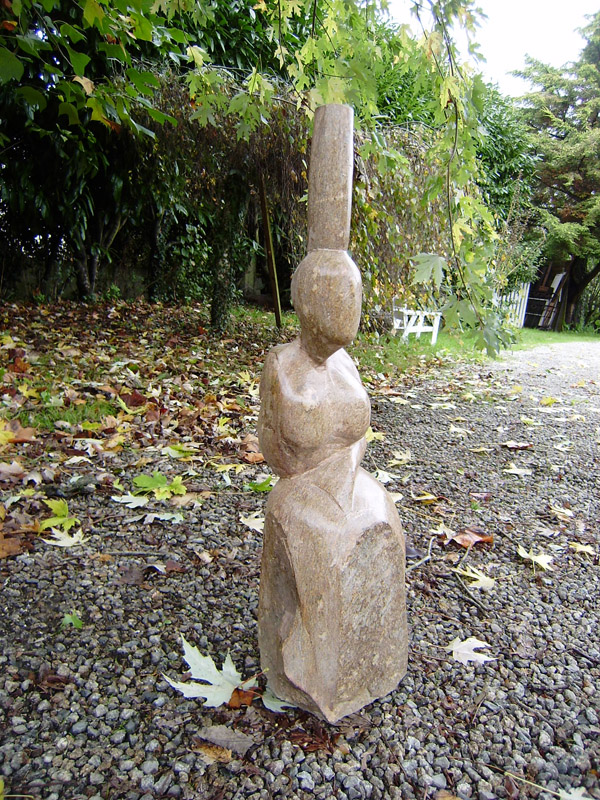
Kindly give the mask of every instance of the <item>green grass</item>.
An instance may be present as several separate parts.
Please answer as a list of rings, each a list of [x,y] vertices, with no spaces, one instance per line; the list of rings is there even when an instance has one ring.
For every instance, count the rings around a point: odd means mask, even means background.
[[[117,413],[117,406],[103,399],[89,400],[83,404],[73,404],[68,407],[62,406],[45,406],[21,412],[18,416],[21,425],[30,426],[40,431],[53,431],[58,420],[64,421],[75,427],[84,423],[94,425],[109,415]]]
[[[431,346],[431,333],[425,333],[418,339],[412,334],[406,342],[400,335],[359,333],[352,345],[347,348],[349,353],[359,362],[359,370],[387,374],[423,369],[440,363],[466,360],[480,362],[485,361],[488,356],[474,348],[473,337],[455,332],[451,333],[442,330],[439,335],[435,346]],[[237,306],[232,313],[236,326],[260,325],[274,327],[275,321],[273,312],[250,306]],[[297,316],[292,312],[284,312],[283,319],[284,332],[291,338],[299,331]]]
[[[491,358],[484,351],[474,348],[475,335],[456,331],[441,330],[435,345],[431,346],[431,333],[425,333],[418,339],[413,334],[405,341],[400,335],[359,333],[354,342],[346,349],[358,361],[360,373],[368,380],[368,374],[382,374],[390,378],[397,374],[425,370],[449,363],[464,361],[483,363]],[[552,343],[600,341],[600,334],[570,332],[557,333],[535,329],[523,329],[516,334],[517,340],[510,349],[524,349]],[[235,322],[243,328],[245,324],[274,327],[275,323],[273,312],[249,306],[239,306],[233,312]],[[285,312],[283,316],[284,332],[290,339],[299,329],[296,315],[292,312]]]
[[[600,342],[600,334],[588,333],[581,333],[574,331],[566,331],[559,333],[539,329],[523,328],[517,334],[517,342],[513,345],[513,349],[527,349],[542,345],[556,344],[574,342]]]
[[[359,361],[360,367],[386,374],[391,371],[403,372],[430,367],[441,364],[463,361],[483,363],[491,358],[485,352],[474,348],[474,337],[457,331],[450,332],[445,330],[439,334],[435,345],[431,346],[431,334],[423,333],[419,340],[412,334],[406,342],[400,335],[394,336],[388,334],[377,337],[370,334],[360,334],[348,350]],[[515,334],[517,339],[510,349],[519,350],[557,343],[578,342],[600,342],[600,335],[591,333],[581,333],[570,331],[559,333],[534,329],[522,329]]]
[[[439,335],[435,345],[431,345],[431,334],[425,333],[418,339],[412,334],[408,340],[403,340],[401,335],[386,334],[379,336],[371,334],[359,334],[354,342],[348,349],[349,353],[358,360],[361,369],[365,369],[386,375],[411,371],[419,371],[446,363],[453,363],[459,361],[472,361],[480,363],[487,359],[485,353],[475,349],[472,337],[443,331]]]

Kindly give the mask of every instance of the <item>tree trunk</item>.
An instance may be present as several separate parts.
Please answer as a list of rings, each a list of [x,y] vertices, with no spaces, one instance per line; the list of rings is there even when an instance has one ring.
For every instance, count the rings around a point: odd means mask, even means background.
[[[58,262],[58,253],[61,241],[61,237],[58,233],[53,235],[49,235],[44,268],[44,272],[41,283],[42,289],[42,293],[47,297],[55,298],[57,294],[57,288],[55,280]]]
[[[159,210],[156,206],[152,206],[152,213],[153,219],[150,246],[147,262],[147,271],[149,282],[147,286],[147,297],[150,302],[155,302],[157,298],[157,290],[160,277],[162,262],[160,242],[163,221],[165,217],[164,210]]]
[[[229,203],[218,224],[213,227],[213,266],[211,298],[211,328],[216,332],[221,333],[228,327],[229,313],[235,295],[236,285],[236,265],[234,261],[234,246],[236,239],[244,229],[244,219],[247,212],[249,194],[244,184],[232,184],[229,196]]]
[[[80,300],[84,300],[90,297],[92,291],[88,271],[88,263],[87,253],[83,247],[82,247],[76,257],[75,261],[78,296]]]
[[[580,257],[574,257],[571,265],[570,276],[568,287],[566,316],[565,317],[567,324],[571,324],[574,322],[578,305],[585,290],[592,280],[600,274],[600,261],[587,273],[587,268],[588,262],[586,258]]]

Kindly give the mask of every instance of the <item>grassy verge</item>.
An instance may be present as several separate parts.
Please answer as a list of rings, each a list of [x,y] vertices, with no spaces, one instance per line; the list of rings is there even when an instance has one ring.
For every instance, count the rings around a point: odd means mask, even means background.
[[[483,362],[488,358],[483,352],[474,349],[472,339],[455,333],[441,332],[435,345],[431,345],[431,334],[424,334],[418,339],[412,335],[406,341],[399,335],[386,335],[359,334],[356,340],[348,349],[351,355],[357,359],[361,369],[378,373],[423,371],[428,368],[458,361],[468,361]]]
[[[371,375],[381,375],[388,377],[401,373],[422,372],[440,365],[465,361],[483,363],[490,358],[485,353],[475,348],[473,337],[459,332],[442,330],[435,345],[431,345],[431,334],[425,333],[418,339],[412,334],[407,342],[399,335],[384,334],[380,336],[360,332],[348,351],[357,360],[363,377]],[[592,333],[578,333],[570,331],[558,333],[536,329],[522,329],[516,333],[517,340],[511,349],[529,349],[537,346],[568,342],[600,342],[600,336]],[[274,317],[272,313],[258,309],[240,306],[234,311],[234,319],[237,324],[252,323],[259,325],[274,326]],[[297,317],[290,311],[283,315],[285,333],[284,338],[291,338],[298,330]]]
[[[118,406],[105,400],[95,400],[85,401],[81,400],[68,407],[61,405],[48,405],[37,408],[33,411],[22,411],[18,416],[20,423],[25,426],[33,426],[36,430],[47,431],[54,431],[57,422],[64,422],[73,427],[83,425],[84,429],[93,430],[107,415],[114,415],[118,413]]]
[[[573,331],[566,331],[559,333],[538,329],[524,328],[517,333],[517,342],[513,345],[513,349],[529,349],[537,346],[554,344],[580,342],[600,342],[600,335],[592,333],[581,333]]]

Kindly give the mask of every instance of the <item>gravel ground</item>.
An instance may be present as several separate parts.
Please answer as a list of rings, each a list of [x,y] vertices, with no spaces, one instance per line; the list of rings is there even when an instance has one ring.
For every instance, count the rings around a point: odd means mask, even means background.
[[[373,429],[385,435],[371,443],[365,463],[400,496],[397,502],[414,555],[406,578],[411,638],[408,674],[394,693],[333,727],[301,712],[271,713],[257,701],[250,707],[209,709],[174,692],[161,673],[180,679],[184,672],[179,632],[220,663],[228,651],[245,676],[258,672],[256,617],[261,535],[240,523],[240,514],[262,511],[264,496],[243,489],[249,478],[259,479],[265,467],[252,467],[225,485],[213,470],[196,470],[193,489],[206,492],[203,504],[187,512],[184,525],[144,524],[138,513],[110,501],[112,490],[95,483],[69,498],[69,510],[81,518],[90,539],[78,548],[61,549],[36,541],[33,551],[0,562],[0,770],[8,793],[47,800],[187,798],[431,798],[451,795],[480,799],[567,796],[600,798],[600,633],[598,624],[600,519],[600,344],[557,346],[512,354],[490,366],[459,366],[373,394]],[[493,662],[460,664],[444,649],[452,639],[474,636],[486,642]],[[451,568],[472,566],[497,580],[490,591],[472,588]],[[232,732],[233,752],[205,745],[205,727]],[[447,538],[464,529],[494,539],[466,549]],[[552,556],[553,571],[545,571],[517,554],[517,547]],[[76,610],[84,626],[59,628],[64,615]],[[172,462],[154,454],[153,468],[172,469]],[[131,469],[141,463],[139,450],[130,454]],[[575,550],[572,543],[591,546],[593,554]]]

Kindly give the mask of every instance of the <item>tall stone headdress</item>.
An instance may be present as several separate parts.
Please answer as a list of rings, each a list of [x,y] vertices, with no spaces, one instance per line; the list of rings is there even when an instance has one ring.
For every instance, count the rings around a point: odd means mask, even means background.
[[[344,349],[356,335],[360,318],[362,291],[360,273],[348,254],[353,166],[353,110],[348,106],[330,105],[316,109],[309,175],[308,254],[296,270],[292,282],[292,299],[301,324],[301,335],[292,343],[275,347],[267,357],[261,381],[260,444],[267,461],[280,478],[267,500],[259,604],[259,640],[262,667],[276,696],[334,722],[393,690],[406,672],[407,646],[404,571],[405,557],[404,538],[395,505],[381,484],[359,466],[366,448],[365,435],[370,423],[370,403],[353,362]]]

